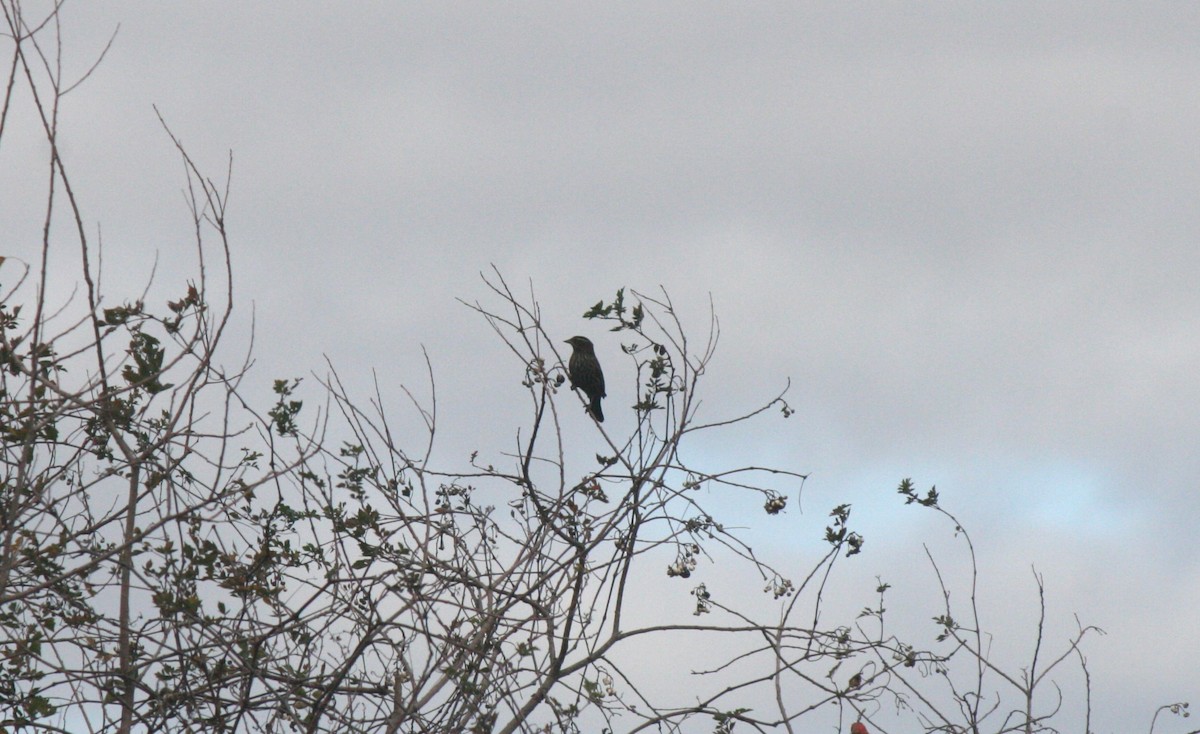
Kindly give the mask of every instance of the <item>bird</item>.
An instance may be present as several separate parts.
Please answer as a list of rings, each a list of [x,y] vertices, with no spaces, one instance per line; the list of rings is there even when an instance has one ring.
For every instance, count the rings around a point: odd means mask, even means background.
[[[589,400],[588,412],[599,422],[603,422],[604,418],[601,406],[601,399],[606,396],[603,372],[595,353],[593,344],[587,337],[575,336],[564,341],[572,346],[573,351],[568,363],[568,374],[572,387],[581,390]]]

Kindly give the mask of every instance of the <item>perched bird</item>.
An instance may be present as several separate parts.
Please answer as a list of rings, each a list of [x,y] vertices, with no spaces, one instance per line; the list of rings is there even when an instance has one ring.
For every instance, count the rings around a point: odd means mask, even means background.
[[[587,337],[575,336],[564,341],[572,346],[573,352],[568,363],[568,374],[572,387],[582,390],[590,401],[589,412],[599,422],[603,422],[604,418],[601,406],[601,398],[606,396],[603,372],[596,356],[592,342]]]

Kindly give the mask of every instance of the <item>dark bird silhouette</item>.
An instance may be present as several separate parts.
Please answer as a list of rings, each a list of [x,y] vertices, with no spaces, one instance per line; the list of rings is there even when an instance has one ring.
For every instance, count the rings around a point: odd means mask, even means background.
[[[572,387],[581,390],[589,398],[589,412],[599,422],[603,422],[604,418],[601,406],[601,399],[606,396],[603,372],[596,356],[592,342],[587,337],[575,336],[565,341],[574,349],[568,363],[568,374]]]

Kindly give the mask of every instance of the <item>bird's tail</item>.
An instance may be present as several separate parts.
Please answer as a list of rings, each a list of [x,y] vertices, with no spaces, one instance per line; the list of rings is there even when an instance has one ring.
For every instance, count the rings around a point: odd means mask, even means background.
[[[597,397],[590,402],[590,412],[598,422],[604,422],[604,417],[601,406],[601,399]]]

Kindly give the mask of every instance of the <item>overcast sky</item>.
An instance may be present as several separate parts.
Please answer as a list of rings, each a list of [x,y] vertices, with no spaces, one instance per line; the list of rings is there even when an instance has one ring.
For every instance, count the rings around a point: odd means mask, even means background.
[[[1109,632],[1089,644],[1098,732],[1145,731],[1157,705],[1200,697],[1200,576],[1195,527],[1200,508],[1200,206],[1200,6],[1192,3],[612,3],[428,4],[91,2],[65,6],[65,66],[83,71],[119,26],[111,52],[91,79],[68,97],[62,116],[64,151],[90,223],[102,227],[110,291],[138,292],[157,251],[163,288],[191,266],[180,166],[151,104],[214,178],[234,155],[230,213],[241,329],[255,316],[260,381],[322,369],[325,353],[356,380],[377,369],[390,389],[423,383],[422,344],[438,372],[443,425],[479,431],[455,441],[503,446],[520,422],[505,411],[522,403],[519,369],[479,318],[454,300],[486,298],[478,273],[494,264],[514,284],[533,287],[556,334],[591,336],[609,375],[611,424],[632,425],[633,390],[614,337],[578,315],[619,287],[669,290],[688,324],[704,329],[710,294],[723,329],[704,409],[716,417],[770,398],[791,378],[793,416],[748,429],[743,443],[710,447],[739,463],[773,463],[810,473],[801,513],[790,510],[797,553],[812,553],[828,508],[849,501],[868,544],[855,572],[902,586],[924,539],[950,538],[952,530],[894,499],[901,477],[936,486],[969,531],[980,556],[986,623],[1005,630],[1016,606],[1033,604],[1031,565],[1044,575],[1056,631],[1070,633],[1074,615]],[[25,114],[0,147],[0,220],[26,222],[4,235],[8,254],[33,253],[39,222],[14,212],[43,193],[42,178],[12,175],[40,151]],[[479,374],[478,355],[512,375]],[[1166,721],[1157,731],[1185,731],[1186,721]]]

